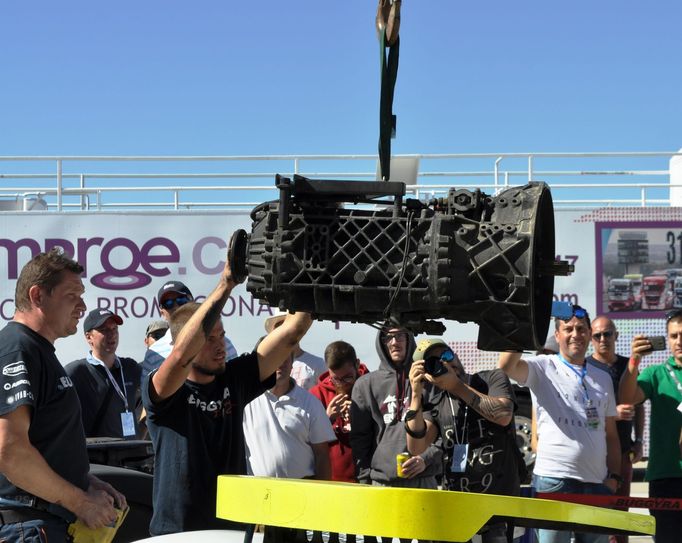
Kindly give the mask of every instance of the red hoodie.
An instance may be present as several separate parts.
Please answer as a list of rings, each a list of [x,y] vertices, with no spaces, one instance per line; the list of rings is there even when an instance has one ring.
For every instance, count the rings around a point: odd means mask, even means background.
[[[342,417],[337,417],[332,426],[336,435],[337,441],[329,444],[329,451],[332,470],[332,480],[346,482],[357,482],[354,463],[350,443],[350,428],[346,425]],[[330,377],[328,370],[319,377],[318,383],[308,391],[319,399],[326,408],[329,403],[337,394],[333,383]],[[369,372],[368,368],[362,362],[359,366],[358,377]]]

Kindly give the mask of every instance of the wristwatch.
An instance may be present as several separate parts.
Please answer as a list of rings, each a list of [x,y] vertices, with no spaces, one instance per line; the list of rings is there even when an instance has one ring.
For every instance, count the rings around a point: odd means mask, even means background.
[[[609,472],[607,476],[607,479],[611,479],[615,480],[618,484],[619,487],[623,482],[623,479],[620,474]]]

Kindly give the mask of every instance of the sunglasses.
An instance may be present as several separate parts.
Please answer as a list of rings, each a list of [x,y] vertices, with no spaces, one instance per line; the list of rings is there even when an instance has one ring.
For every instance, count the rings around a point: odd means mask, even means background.
[[[592,339],[599,341],[603,338],[608,339],[614,336],[614,332],[612,331],[604,331],[606,332],[602,332],[596,333],[592,335]]]
[[[589,314],[585,309],[578,305],[572,305],[571,308],[571,313],[567,315],[557,315],[556,318],[563,321],[567,321],[571,320],[571,318],[575,317],[579,319],[589,319]]]
[[[385,334],[382,339],[383,343],[388,344],[392,341],[394,340],[397,342],[401,342],[406,341],[407,337],[407,333],[403,332],[397,332],[399,333],[389,334]]]
[[[179,307],[186,304],[191,301],[192,301],[190,297],[185,296],[181,296],[174,299],[168,299],[161,302],[160,305],[167,310],[169,310],[176,306]]]
[[[156,340],[160,339],[165,335],[166,331],[165,329],[159,329],[149,333],[147,337],[151,337]]]
[[[438,356],[427,356],[424,361],[424,365],[433,364],[439,362],[452,362],[455,358],[455,354],[449,349],[444,351]]]

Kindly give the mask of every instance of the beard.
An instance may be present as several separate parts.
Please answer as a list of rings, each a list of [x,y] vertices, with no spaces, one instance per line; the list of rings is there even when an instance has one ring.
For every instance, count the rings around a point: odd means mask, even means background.
[[[197,373],[208,376],[217,376],[223,374],[225,371],[227,365],[223,364],[219,367],[213,368],[207,368],[194,362],[192,364],[193,368]]]

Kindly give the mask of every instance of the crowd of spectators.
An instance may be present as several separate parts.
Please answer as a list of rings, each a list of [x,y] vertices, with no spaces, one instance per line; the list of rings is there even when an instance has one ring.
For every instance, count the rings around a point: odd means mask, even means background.
[[[516,400],[510,378],[530,389],[535,410],[537,451],[532,487],[542,493],[628,494],[633,462],[641,459],[645,400],[652,401],[652,424],[648,478],[652,496],[681,498],[682,311],[671,312],[666,322],[671,357],[665,364],[652,366],[639,373],[639,361],[653,349],[648,337],[636,335],[628,358],[615,352],[618,333],[612,320],[600,315],[592,323],[586,310],[574,305],[572,316],[554,321],[555,354],[500,353],[498,367],[468,375],[453,349],[438,337],[416,341],[410,331],[388,323],[378,331],[375,344],[379,368],[371,371],[359,360],[352,345],[340,340],[331,341],[321,357],[305,352],[299,344],[313,322],[306,313],[278,313],[264,321],[265,334],[252,350],[240,355],[225,334],[220,312],[236,284],[228,261],[215,288],[201,305],[195,302],[190,289],[179,281],[168,281],[157,291],[162,320],[149,323],[143,338],[147,351],[141,363],[117,354],[121,317],[105,309],[94,309],[84,318],[84,357],[62,367],[54,355],[54,340],[73,334],[84,309],[78,264],[55,251],[35,258],[22,272],[17,285],[17,316],[0,334],[0,359],[4,399],[0,413],[0,537],[11,536],[27,522],[58,531],[77,517],[95,528],[111,521],[113,508],[125,506],[125,496],[87,473],[84,438],[105,436],[132,439],[150,436],[155,452],[152,535],[235,525],[215,518],[216,477],[224,473],[341,481],[380,486],[519,495],[526,468],[515,441]],[[606,542],[610,536],[543,529],[538,533],[540,543]],[[658,541],[673,541],[680,513],[656,512]],[[498,520],[481,529],[483,543],[507,542],[513,528]],[[40,480],[15,470],[16,455],[6,452],[18,442],[25,457],[19,465],[39,468]],[[66,431],[59,437],[49,428],[57,405]],[[46,488],[45,481],[58,482],[62,495]],[[62,457],[64,450],[72,457],[66,465]],[[274,534],[283,541],[294,534]]]

